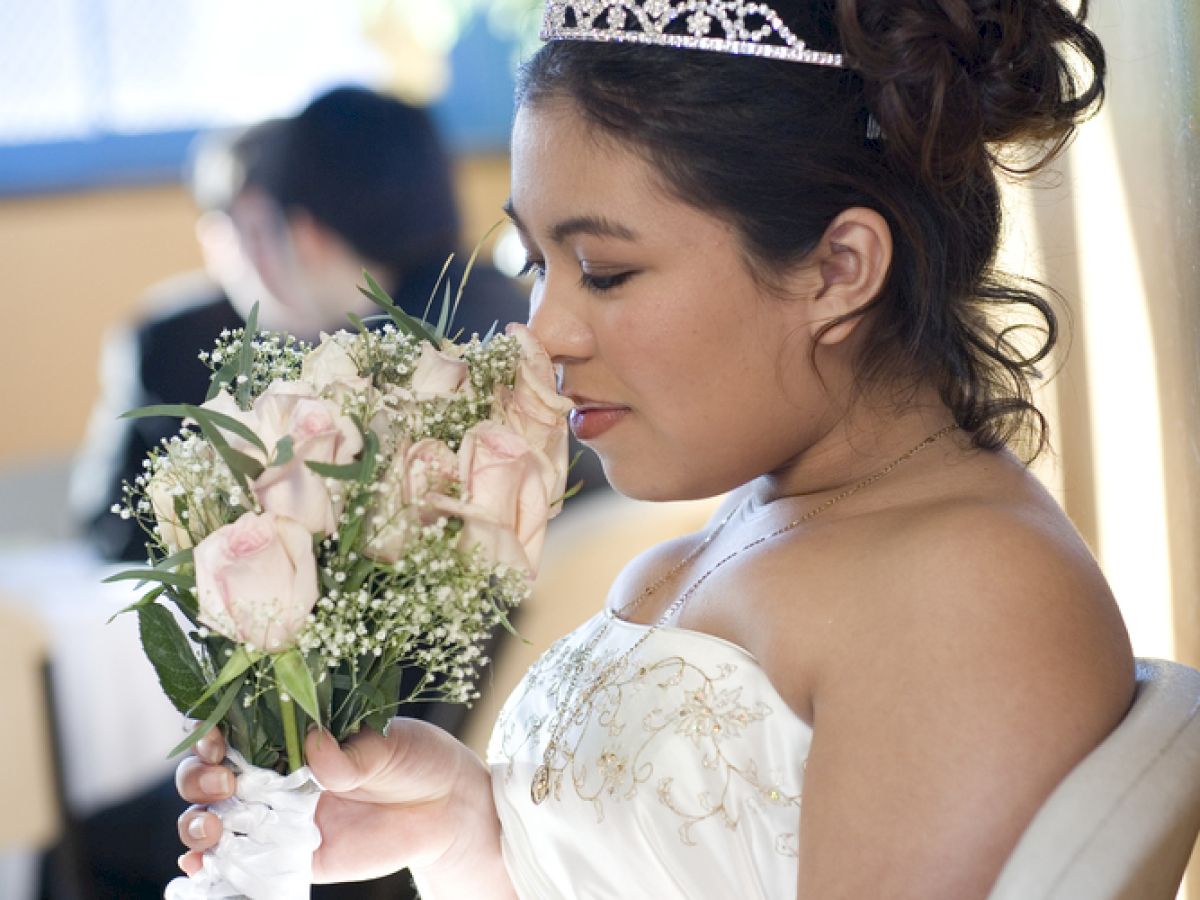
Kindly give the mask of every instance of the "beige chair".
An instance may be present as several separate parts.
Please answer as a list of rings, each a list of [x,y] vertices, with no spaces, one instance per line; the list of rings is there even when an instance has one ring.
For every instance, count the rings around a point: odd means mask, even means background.
[[[1064,779],[1033,819],[1001,873],[988,900],[1174,900],[1200,828],[1200,672],[1179,664],[1155,660],[1139,660],[1137,693],[1132,708],[1117,729]]]
[[[54,776],[54,764],[45,677],[46,643],[40,626],[30,615],[0,601],[0,714],[5,736],[0,746],[0,797],[4,798],[4,809],[20,813],[0,815],[0,850],[43,850],[60,832],[60,807]]]

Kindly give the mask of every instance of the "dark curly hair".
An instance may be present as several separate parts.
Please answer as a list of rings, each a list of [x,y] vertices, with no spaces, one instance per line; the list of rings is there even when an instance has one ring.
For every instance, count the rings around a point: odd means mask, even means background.
[[[1031,383],[1058,338],[1058,323],[1045,286],[1000,272],[994,264],[1002,226],[998,170],[1021,175],[1039,170],[1064,148],[1078,123],[1096,110],[1103,97],[1105,52],[1086,26],[1087,0],[1074,15],[1054,0],[779,0],[772,5],[790,29],[817,50],[841,50],[849,66],[841,69],[699,51],[573,41],[551,41],[524,65],[518,84],[518,105],[566,97],[592,125],[640,149],[679,199],[729,220],[739,232],[752,271],[767,283],[808,257],[833,219],[850,206],[870,207],[885,217],[893,233],[894,259],[883,291],[853,317],[871,313],[857,368],[859,386],[935,384],[956,421],[980,448],[1020,447],[1031,460],[1045,447],[1047,422],[1031,401]],[[1038,347],[1027,353],[997,314],[1025,308],[1037,318]]]

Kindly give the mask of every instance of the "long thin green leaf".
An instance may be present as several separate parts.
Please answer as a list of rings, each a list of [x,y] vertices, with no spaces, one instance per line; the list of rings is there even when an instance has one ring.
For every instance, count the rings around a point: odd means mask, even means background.
[[[456,254],[450,253],[445,261],[432,289],[423,314],[422,319],[425,323],[429,321],[434,300],[437,296],[446,277],[453,260],[455,259]]]
[[[228,359],[212,374],[210,384],[205,398],[206,402],[215,398],[220,392],[222,388],[234,382],[239,369],[239,359],[235,356]]]
[[[320,711],[315,683],[304,657],[298,649],[294,648],[274,658],[274,670],[277,683],[314,721],[320,722]]]
[[[191,404],[162,404],[136,408],[125,413],[120,417],[133,419],[163,416],[194,419],[203,429],[206,421],[213,426],[236,434],[254,445],[266,455],[267,449],[265,443],[245,424],[230,416],[220,412]]]
[[[223,687],[242,675],[253,665],[263,658],[264,654],[258,651],[250,652],[243,646],[238,646],[226,663],[214,681],[209,685],[195,702],[196,707],[202,704]]]
[[[426,324],[411,316],[398,306],[394,302],[372,277],[369,273],[364,270],[363,274],[368,286],[367,289],[359,287],[360,292],[384,309],[398,328],[420,340],[425,340],[437,346],[439,341],[436,335],[430,332]]]
[[[360,466],[357,462],[343,465],[329,464],[306,460],[305,465],[311,470],[323,477],[346,481],[357,481],[361,470]]]
[[[243,331],[242,343],[238,357],[238,372],[235,396],[239,406],[243,409],[248,407],[250,399],[254,358],[253,342],[257,336],[259,305],[257,301],[252,307]]]
[[[504,224],[509,220],[501,219],[494,223],[476,244],[469,258],[460,281],[458,290],[450,316],[450,322],[452,323],[460,305],[469,278],[477,258],[487,240]]]
[[[179,551],[156,562],[153,567],[159,570],[165,570],[174,569],[180,566],[194,563],[194,548],[189,547]]]
[[[267,448],[264,442],[255,432],[242,422],[232,416],[210,409],[190,405],[186,405],[190,416],[200,422],[204,419],[210,420],[215,426],[238,435],[252,444],[265,454],[267,453]]]
[[[194,576],[175,572],[163,571],[155,569],[130,569],[105,577],[102,583],[114,583],[122,581],[136,581],[140,583],[155,583],[167,585],[182,590],[192,590],[195,586]]]
[[[189,749],[221,721],[232,705],[246,679],[244,675],[231,684],[221,697],[205,720],[187,737],[168,753],[169,759]]]

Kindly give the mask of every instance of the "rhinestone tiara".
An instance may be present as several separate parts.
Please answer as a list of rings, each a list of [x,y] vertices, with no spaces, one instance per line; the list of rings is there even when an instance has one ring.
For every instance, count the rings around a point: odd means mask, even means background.
[[[547,0],[540,38],[544,40],[572,40],[629,43],[711,51],[836,67],[845,67],[842,54],[812,50],[788,28],[769,4],[742,0],[574,0]]]

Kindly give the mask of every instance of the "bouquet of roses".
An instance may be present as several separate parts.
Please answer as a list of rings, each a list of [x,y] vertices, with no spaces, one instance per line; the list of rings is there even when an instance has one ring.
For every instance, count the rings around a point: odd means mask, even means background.
[[[365,725],[382,731],[399,704],[423,699],[470,703],[477,669],[486,662],[480,644],[530,592],[548,522],[564,500],[567,472],[566,400],[557,395],[551,360],[523,326],[457,343],[448,339],[449,293],[436,326],[408,317],[368,275],[366,292],[388,314],[307,345],[281,333],[258,333],[253,312],[244,330],[225,333],[203,360],[214,370],[205,404],[143,407],[126,415],[182,417],[181,431],[151,453],[117,513],[138,519],[150,536],[148,565],[113,577],[144,583],[148,590],[135,605],[144,648],[173,704],[202,724],[172,752],[182,752],[214,726],[224,729],[240,787],[226,818],[226,839],[209,856],[199,877],[173,882],[168,897],[285,896],[307,889],[311,852],[320,841],[311,820],[317,790],[304,766],[301,736],[313,722],[341,741]]]

